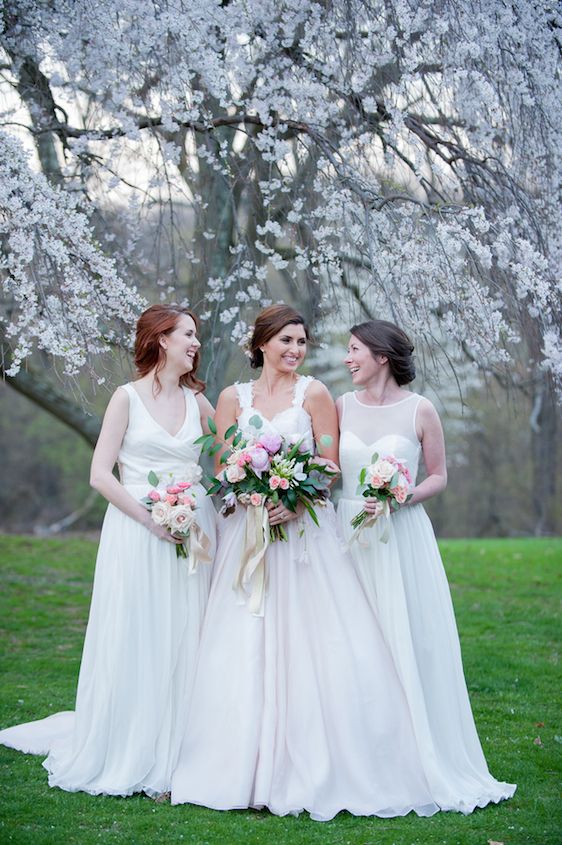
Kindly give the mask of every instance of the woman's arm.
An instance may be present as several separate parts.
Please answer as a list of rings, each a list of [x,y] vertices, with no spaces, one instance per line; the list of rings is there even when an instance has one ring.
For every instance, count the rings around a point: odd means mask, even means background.
[[[319,456],[334,463],[338,469],[339,449],[339,438],[338,417],[335,404],[328,390],[324,384],[315,379],[308,387],[305,398],[304,407],[311,416],[313,433],[317,445]],[[330,442],[323,444],[323,438],[329,438]]]
[[[214,420],[215,413],[215,409],[207,398],[203,393],[197,393],[195,397],[199,407],[201,423],[204,434],[209,434],[210,430],[208,424],[209,417]]]
[[[224,436],[226,431],[234,424],[236,423],[239,411],[237,394],[235,386],[231,385],[223,390],[219,397],[215,414],[214,419],[217,430],[217,436],[220,442],[226,443]],[[226,444],[225,448],[220,450],[215,456],[215,473],[220,472],[224,467],[220,462],[220,457],[226,449]]]
[[[160,538],[174,543],[178,542],[163,528],[154,523],[148,510],[130,494],[114,476],[113,471],[128,424],[129,416],[129,397],[124,389],[118,388],[111,398],[106,411],[92,460],[90,476],[90,485],[95,489],[109,502],[134,519]]]
[[[416,426],[417,432],[421,443],[427,477],[412,490],[413,494],[408,504],[416,504],[426,500],[445,490],[447,483],[447,475],[444,436],[440,419],[436,410],[430,401],[426,399],[422,399],[418,407]]]

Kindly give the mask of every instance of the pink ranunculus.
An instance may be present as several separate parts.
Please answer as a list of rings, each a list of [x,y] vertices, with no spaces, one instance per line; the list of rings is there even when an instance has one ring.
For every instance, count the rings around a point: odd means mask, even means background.
[[[177,502],[177,495],[172,494],[168,493],[165,497],[165,501],[170,505],[172,506],[176,504]]]
[[[180,491],[181,493],[181,489],[179,486],[175,485],[171,485],[166,488],[166,492],[173,495],[177,495]]]
[[[242,480],[246,477],[246,473],[243,467],[236,464],[232,464],[226,468],[226,478],[228,482],[233,483],[238,482]]]
[[[151,499],[151,501],[156,502],[160,501],[161,499],[160,493],[156,490],[152,489],[149,493],[147,497]]]
[[[278,488],[281,482],[281,480],[280,476],[276,475],[272,475],[269,481],[269,485],[270,489],[274,490]]]
[[[256,507],[261,505],[263,501],[262,495],[256,492],[253,492],[250,497],[250,504]]]
[[[258,445],[262,447],[270,454],[275,454],[279,450],[281,446],[282,440],[281,436],[276,433],[265,433],[260,437]]]
[[[270,461],[268,451],[263,448],[257,446],[252,448],[249,452],[252,468],[258,472],[263,472],[269,467]]]
[[[185,490],[190,488],[192,486],[191,482],[178,482],[176,486],[181,490]]]
[[[288,479],[286,478],[281,478],[280,481],[279,485],[282,490],[286,490],[289,488],[290,484]]]
[[[404,504],[406,501],[408,493],[408,489],[406,485],[399,484],[395,487],[390,490],[399,504]]]

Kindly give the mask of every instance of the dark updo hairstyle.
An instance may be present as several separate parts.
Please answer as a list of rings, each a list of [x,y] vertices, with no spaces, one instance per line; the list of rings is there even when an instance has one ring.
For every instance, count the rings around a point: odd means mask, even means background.
[[[293,308],[284,304],[270,305],[259,313],[256,319],[252,336],[249,342],[250,362],[251,367],[255,369],[262,367],[264,362],[263,354],[260,347],[281,331],[286,325],[302,325],[308,340],[308,330],[303,317]]]
[[[383,355],[387,357],[391,374],[400,386],[407,384],[414,380],[416,374],[413,358],[414,345],[404,331],[391,322],[383,320],[371,320],[355,326],[350,329],[351,334],[357,338],[368,347],[373,357]]]
[[[160,343],[160,336],[172,334],[180,318],[185,315],[191,317],[195,324],[196,330],[199,331],[199,319],[190,309],[175,305],[165,304],[159,304],[148,307],[141,315],[137,324],[134,348],[134,361],[138,373],[142,378],[154,369],[154,380],[157,394],[161,388],[158,374],[164,366],[166,361],[166,354]],[[199,348],[194,356],[192,370],[183,374],[179,380],[180,384],[194,390],[197,394],[205,389],[205,383],[195,375],[200,361]]]

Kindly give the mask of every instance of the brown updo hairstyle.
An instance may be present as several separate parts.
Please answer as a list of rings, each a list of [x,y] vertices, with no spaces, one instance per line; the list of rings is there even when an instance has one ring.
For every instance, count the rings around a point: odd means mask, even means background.
[[[293,308],[284,304],[276,304],[266,308],[258,314],[255,322],[253,334],[249,343],[250,361],[251,367],[255,369],[262,367],[264,362],[263,354],[259,347],[266,343],[288,325],[303,325],[307,341],[309,336],[307,327],[304,318]]]
[[[414,380],[416,373],[413,358],[414,347],[410,339],[405,332],[393,323],[383,320],[371,320],[352,327],[349,332],[368,347],[373,357],[383,355],[387,357],[391,374],[400,386],[407,384]]]
[[[166,353],[160,344],[159,340],[162,335],[170,335],[176,327],[180,317],[185,315],[191,317],[198,332],[200,323],[198,317],[189,309],[175,305],[156,304],[151,306],[142,313],[137,323],[134,350],[134,362],[139,376],[145,376],[154,369],[155,373],[156,393],[160,391],[161,387],[158,376],[166,361]],[[180,377],[180,384],[201,393],[205,388],[205,383],[195,375],[200,361],[199,348],[193,359],[193,369]]]

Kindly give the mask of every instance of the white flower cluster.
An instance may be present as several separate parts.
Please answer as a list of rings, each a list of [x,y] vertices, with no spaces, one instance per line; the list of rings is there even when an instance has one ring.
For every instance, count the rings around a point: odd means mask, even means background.
[[[35,347],[61,360],[66,374],[73,375],[118,339],[121,344],[129,337],[143,302],[136,290],[119,277],[113,261],[102,253],[92,234],[89,222],[84,213],[78,210],[79,196],[53,188],[43,175],[30,167],[29,157],[15,137],[0,132],[0,236],[4,245],[4,254],[0,267],[4,302],[2,320],[4,333],[12,345],[12,361],[7,373],[12,376]]]

